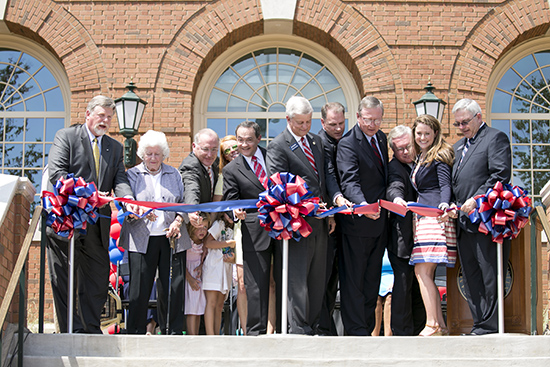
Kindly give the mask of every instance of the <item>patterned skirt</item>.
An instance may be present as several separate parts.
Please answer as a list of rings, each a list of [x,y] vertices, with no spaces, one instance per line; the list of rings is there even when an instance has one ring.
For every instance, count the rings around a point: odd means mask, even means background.
[[[438,223],[437,218],[431,217],[419,216],[415,215],[415,222],[414,245],[409,264],[413,265],[417,263],[446,263],[448,267],[454,267],[456,262],[457,254],[456,225],[455,220],[451,219],[444,223]]]

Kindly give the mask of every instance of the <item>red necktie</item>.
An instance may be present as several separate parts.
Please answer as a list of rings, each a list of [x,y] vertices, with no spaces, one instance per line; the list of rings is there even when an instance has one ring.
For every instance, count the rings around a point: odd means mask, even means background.
[[[253,155],[252,159],[254,172],[255,174],[258,178],[263,187],[267,189],[267,177],[265,171],[262,166],[258,161],[257,157]]]
[[[303,137],[302,136],[301,141],[303,148],[303,150],[307,158],[314,170],[317,175],[318,175],[318,172],[316,168],[314,157],[312,151],[309,147],[308,145],[305,137]]]
[[[372,148],[378,159],[380,166],[383,166],[382,159],[379,151],[376,144],[375,139],[373,136],[370,140]]]

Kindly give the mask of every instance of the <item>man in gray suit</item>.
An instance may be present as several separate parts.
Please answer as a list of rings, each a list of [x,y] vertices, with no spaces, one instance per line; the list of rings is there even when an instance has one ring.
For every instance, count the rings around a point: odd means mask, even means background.
[[[109,193],[114,190],[116,196],[132,197],[132,191],[129,185],[123,163],[123,149],[121,144],[107,135],[115,112],[114,100],[104,96],[96,96],[88,104],[85,124],[78,124],[58,131],[49,153],[48,171],[51,184],[71,173],[76,177],[81,177],[88,183],[94,182],[100,192]],[[101,333],[100,324],[100,316],[107,297],[110,267],[108,250],[111,212],[110,205],[99,208],[99,214],[107,217],[100,218],[94,226],[88,223],[86,235],[75,232],[75,276],[78,287],[77,308],[74,312],[74,332]],[[68,240],[56,234],[48,227],[48,260],[53,294],[58,322],[61,332],[67,332],[68,280]],[[128,204],[127,209],[137,214],[137,207]]]
[[[477,102],[470,99],[462,99],[456,103],[452,110],[455,120],[454,126],[465,136],[454,145],[455,159],[452,174],[452,187],[456,205],[461,206],[458,221],[458,249],[464,280],[466,296],[473,319],[472,335],[480,335],[498,332],[497,259],[497,246],[492,240],[491,235],[486,235],[478,231],[479,224],[472,224],[468,216],[469,212],[476,207],[474,196],[483,194],[497,182],[509,183],[511,176],[511,152],[509,140],[505,133],[488,126],[482,119],[481,109]],[[503,268],[506,269],[510,251],[510,239],[503,242]]]
[[[214,189],[218,178],[219,170],[217,161],[217,157],[219,146],[219,139],[215,131],[205,127],[196,133],[192,145],[192,152],[184,159],[179,167],[180,172],[184,186],[185,203],[193,205],[208,202],[212,202]],[[195,226],[200,225],[202,218],[196,213],[189,213],[189,221]]]
[[[262,227],[258,219],[258,211],[254,209],[243,210],[234,210],[235,215],[242,221],[242,240],[244,275],[248,303],[247,330],[247,335],[255,335],[266,334],[267,330],[269,297],[270,273],[276,241],[269,236],[269,232]],[[267,179],[266,150],[259,146],[261,139],[260,126],[252,121],[245,121],[238,125],[236,132],[237,141],[240,155],[223,168],[223,174],[224,200],[258,199],[260,193],[267,189]]]
[[[289,172],[299,176],[304,179],[313,195],[329,205],[333,203],[339,206],[345,204],[345,200],[339,191],[338,184],[334,175],[329,173],[328,161],[325,159],[323,143],[317,135],[310,133],[311,123],[313,110],[308,100],[302,97],[294,96],[289,99],[286,105],[287,128],[268,145],[267,164],[270,175],[277,172]],[[289,240],[288,309],[288,317],[291,333],[300,334],[313,334],[317,331],[325,288],[328,224],[326,219],[317,219],[307,216],[306,221],[312,228],[312,233],[298,242],[293,239]],[[276,287],[280,295],[280,285]],[[332,226],[334,221],[331,217]]]

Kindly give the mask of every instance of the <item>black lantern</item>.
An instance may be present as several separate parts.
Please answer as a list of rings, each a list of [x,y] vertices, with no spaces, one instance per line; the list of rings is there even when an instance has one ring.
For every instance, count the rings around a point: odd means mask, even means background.
[[[437,118],[439,122],[441,122],[446,103],[446,102],[436,96],[432,91],[436,88],[432,84],[430,79],[428,83],[425,88],[426,92],[421,98],[413,103],[415,105],[417,116],[427,114]]]
[[[126,139],[124,143],[124,164],[128,169],[136,165],[136,156],[137,144],[133,137],[138,133],[138,129],[143,115],[144,109],[147,103],[134,93],[135,85],[132,80],[126,87],[129,90],[123,96],[115,100],[117,116],[120,132]]]

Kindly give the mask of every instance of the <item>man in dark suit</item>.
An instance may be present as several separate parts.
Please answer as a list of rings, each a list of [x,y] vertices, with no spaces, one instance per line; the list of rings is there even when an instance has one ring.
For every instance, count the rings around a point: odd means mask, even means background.
[[[375,312],[381,276],[382,260],[387,239],[387,212],[383,210],[373,214],[343,216],[341,220],[343,236],[339,262],[340,289],[342,318],[347,335],[371,335],[375,325]],[[338,142],[337,163],[343,194],[349,200],[357,204],[370,204],[386,197],[388,156],[386,135],[380,130],[384,109],[381,101],[374,97],[364,97],[359,105],[357,115],[357,124]]]
[[[324,335],[337,336],[337,332],[333,317],[333,313],[335,305],[338,288],[338,265],[337,250],[341,242],[341,225],[338,224],[340,215],[336,215],[335,220],[336,224],[335,229],[329,236],[327,246],[327,266],[326,270],[327,278],[326,288],[319,325],[319,333]],[[339,184],[336,167],[336,159],[337,145],[345,131],[345,108],[340,102],[329,102],[324,105],[321,110],[321,118],[322,128],[318,133],[324,145],[326,158],[333,169],[334,174]]]
[[[414,266],[409,265],[409,260],[414,243],[413,236],[413,229],[412,212],[408,211],[405,217],[390,212],[390,236],[387,248],[389,258],[394,274],[394,283],[392,291],[391,324],[393,335],[400,336],[407,336],[418,335],[425,325],[426,321],[425,309],[421,295],[419,285],[414,272]],[[387,200],[406,207],[407,202],[416,201],[417,195],[410,178],[414,153],[413,137],[411,128],[403,125],[398,125],[389,132],[388,139],[389,144],[395,155],[388,165],[388,177]]]
[[[248,303],[247,330],[247,335],[258,335],[267,333],[269,295],[270,273],[275,246],[275,242],[261,225],[258,219],[258,211],[254,209],[244,210],[240,209],[234,211],[236,217],[242,220],[242,239],[244,278]],[[260,193],[267,189],[267,181],[266,150],[258,145],[261,141],[260,125],[251,121],[244,121],[237,126],[236,135],[240,155],[223,168],[224,200],[258,199]]]
[[[58,131],[49,153],[48,172],[51,185],[71,173],[76,177],[81,177],[88,183],[94,182],[100,192],[109,194],[113,189],[116,196],[132,197],[132,192],[127,179],[123,162],[123,149],[120,143],[106,135],[110,127],[115,108],[114,101],[108,97],[96,96],[88,103],[85,124],[78,124]],[[100,218],[94,226],[88,223],[86,235],[75,232],[75,282],[78,286],[77,308],[74,312],[73,323],[73,332],[100,333],[100,316],[107,297],[110,266],[108,249],[109,241],[111,208],[107,205],[99,209],[99,214],[108,218]],[[48,259],[52,288],[60,332],[67,332],[68,282],[68,240],[56,234],[48,227]],[[137,213],[137,207],[128,204],[127,209]]]
[[[458,249],[465,286],[465,293],[473,319],[472,334],[478,335],[498,332],[497,256],[497,246],[492,240],[491,235],[486,235],[478,231],[479,224],[472,224],[467,214],[476,207],[474,196],[483,194],[497,182],[509,183],[511,176],[511,152],[509,139],[504,133],[488,126],[482,119],[481,109],[477,102],[470,99],[462,99],[456,103],[452,110],[455,120],[454,126],[459,128],[464,137],[454,145],[455,157],[452,174],[452,187],[456,205],[461,207],[458,219]],[[506,269],[510,251],[510,239],[503,242],[503,269]]]
[[[217,157],[219,146],[219,139],[215,131],[205,127],[196,133],[192,145],[192,152],[184,159],[179,167],[180,172],[184,186],[185,203],[193,205],[208,202],[212,202],[214,189],[218,178],[219,171],[217,161]],[[193,226],[199,226],[203,218],[196,213],[189,213],[189,219]]]
[[[323,143],[317,135],[310,133],[312,115],[313,110],[308,100],[302,97],[292,96],[286,104],[287,128],[268,145],[267,164],[270,174],[278,172],[289,172],[299,176],[306,181],[309,189],[314,196],[329,204],[344,205],[345,201],[338,189],[336,178],[328,172],[328,163],[325,159]],[[300,334],[313,334],[317,331],[325,287],[326,259],[328,228],[326,219],[318,219],[307,217],[306,221],[312,228],[312,233],[299,241],[289,240],[288,309],[288,316],[291,333]],[[277,286],[278,292],[281,287]]]

